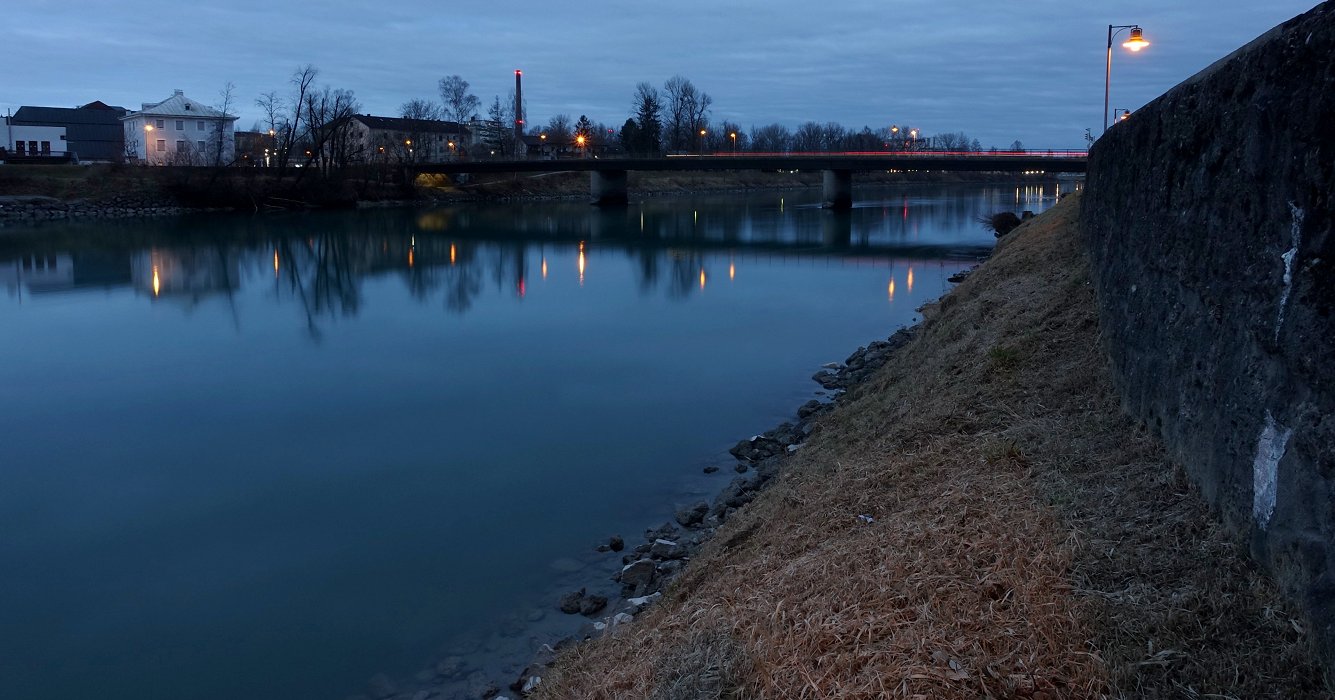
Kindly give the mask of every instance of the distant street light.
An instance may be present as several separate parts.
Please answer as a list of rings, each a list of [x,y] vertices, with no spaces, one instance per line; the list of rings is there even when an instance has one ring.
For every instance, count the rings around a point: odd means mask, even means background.
[[[580,152],[581,157],[585,157],[587,153],[585,150],[586,137],[582,134],[578,134],[576,138],[576,142]]]
[[[149,149],[149,142],[151,137],[151,133],[154,128],[151,124],[145,123],[144,129],[145,131],[145,162],[146,164],[150,162]]]
[[[737,136],[736,132],[731,132],[730,137],[732,141],[732,148],[734,156],[737,151]]]
[[[1121,45],[1135,53],[1150,44],[1144,39],[1142,28],[1137,25],[1108,25],[1107,46],[1107,56],[1105,70],[1105,100],[1103,109],[1104,123],[1104,131],[1106,132],[1109,126],[1108,118],[1113,39],[1124,30],[1130,30],[1130,35],[1128,40]]]
[[[707,132],[705,129],[701,129],[699,133],[701,138],[700,139],[700,155],[704,155],[705,145],[705,139]]]

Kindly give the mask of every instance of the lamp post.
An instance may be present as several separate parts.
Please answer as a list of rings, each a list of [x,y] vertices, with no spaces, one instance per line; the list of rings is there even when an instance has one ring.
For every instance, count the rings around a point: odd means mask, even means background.
[[[277,155],[276,140],[276,134],[275,130],[271,128],[267,131],[271,139],[271,148],[266,151],[266,159],[265,163],[266,167],[270,166],[268,154],[271,150],[275,156]]]
[[[736,142],[737,144],[737,136],[736,132],[731,132],[729,135],[732,141],[732,146],[733,154],[736,155],[737,149]]]
[[[699,133],[700,137],[700,155],[703,156],[705,147],[705,138],[707,134],[707,130],[702,128]]]
[[[1108,115],[1113,39],[1124,30],[1130,30],[1130,36],[1123,46],[1133,52],[1137,52],[1150,43],[1143,38],[1143,29],[1137,25],[1108,25],[1107,46],[1107,55],[1105,71],[1105,100],[1103,109],[1104,125],[1104,132],[1109,128]]]
[[[150,164],[150,146],[149,144],[152,132],[154,128],[151,124],[147,123],[147,118],[144,126],[145,136],[145,163]]]
[[[896,145],[897,143],[898,134],[900,130],[897,125],[892,125],[890,128],[891,137],[890,141],[892,145]],[[898,143],[899,150],[903,150],[903,143]]]

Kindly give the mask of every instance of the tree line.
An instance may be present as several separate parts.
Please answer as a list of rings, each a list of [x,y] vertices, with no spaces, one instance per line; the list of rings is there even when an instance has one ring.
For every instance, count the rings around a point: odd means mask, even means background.
[[[431,122],[448,121],[483,127],[482,137],[491,152],[513,155],[524,152],[516,141],[513,126],[518,121],[526,122],[526,134],[556,147],[590,147],[619,149],[630,155],[645,157],[689,153],[782,153],[888,151],[982,151],[981,142],[961,132],[929,134],[908,125],[850,128],[835,122],[806,122],[793,129],[777,122],[745,129],[731,120],[712,120],[713,98],[683,75],[672,76],[659,87],[645,81],[635,85],[628,116],[618,129],[587,117],[558,113],[539,125],[525,119],[526,106],[521,105],[517,113],[513,89],[505,98],[497,94],[487,106],[485,119],[480,116],[483,104],[460,75],[449,75],[437,81],[438,98],[415,98],[400,105],[398,116],[425,129]],[[324,174],[362,159],[350,122],[362,107],[352,90],[315,84],[320,71],[310,64],[293,72],[287,94],[268,91],[255,100],[263,115],[257,130],[271,134],[276,165],[286,167],[296,157]],[[399,148],[394,154],[398,160],[411,161],[412,148]],[[1008,149],[1023,150],[1023,145],[1015,140]]]

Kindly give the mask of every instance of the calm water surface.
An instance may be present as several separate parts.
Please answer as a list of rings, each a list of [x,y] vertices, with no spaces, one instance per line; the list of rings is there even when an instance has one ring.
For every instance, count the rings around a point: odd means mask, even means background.
[[[945,279],[993,244],[975,218],[986,212],[1046,208],[1053,192],[1003,187],[922,187],[861,192],[857,209],[842,216],[816,208],[817,192],[662,199],[605,212],[575,203],[480,205],[435,210],[212,218],[0,229],[0,637],[0,696],[16,698],[342,698],[362,692],[373,675],[406,680],[447,653],[471,653],[489,675],[517,672],[516,659],[580,623],[553,610],[560,590],[605,580],[617,561],[590,548],[614,532],[628,537],[671,517],[672,502],[705,497],[728,481],[726,447],[785,419],[818,388],[808,377],[820,366],[913,320],[915,308],[948,288]],[[710,462],[726,466],[713,478],[700,473]]]

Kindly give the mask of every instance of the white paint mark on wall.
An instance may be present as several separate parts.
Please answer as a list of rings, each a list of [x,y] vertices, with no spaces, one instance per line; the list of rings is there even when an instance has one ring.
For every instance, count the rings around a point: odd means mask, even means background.
[[[1291,236],[1292,247],[1280,256],[1284,264],[1283,285],[1276,322],[1274,337],[1277,343],[1282,326],[1287,303],[1292,289],[1293,277],[1293,265],[1301,244],[1302,227],[1305,217],[1305,212],[1294,203],[1289,202],[1292,217]]]
[[[1267,409],[1264,427],[1258,439],[1256,454],[1254,460],[1254,496],[1253,515],[1257,525],[1263,529],[1267,527],[1276,507],[1278,465],[1285,453],[1292,430],[1277,426],[1271,413]]]

